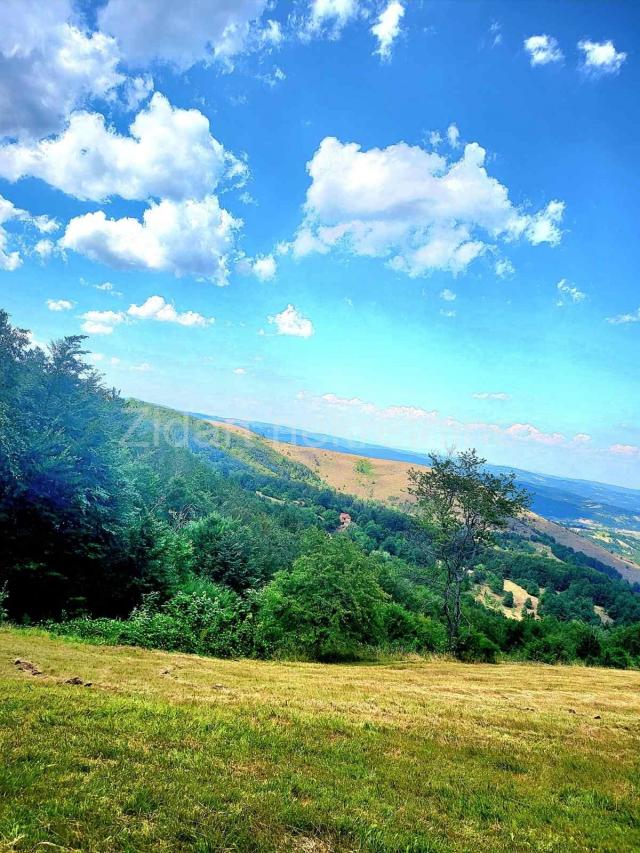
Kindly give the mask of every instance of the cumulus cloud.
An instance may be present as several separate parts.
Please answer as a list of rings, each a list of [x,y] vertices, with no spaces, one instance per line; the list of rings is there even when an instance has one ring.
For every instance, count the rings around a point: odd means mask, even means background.
[[[400,22],[405,13],[404,6],[397,0],[391,0],[380,14],[375,23],[371,28],[371,33],[376,37],[378,44],[375,52],[384,60],[390,59],[392,47],[393,43],[400,33]]]
[[[529,53],[530,59],[531,66],[544,65],[562,61],[563,55],[555,38],[546,34],[529,36],[524,42],[524,48]]]
[[[180,312],[160,295],[153,295],[148,298],[141,305],[131,304],[126,311],[97,310],[89,311],[82,315],[83,322],[82,329],[89,334],[110,335],[115,327],[132,320],[165,322],[187,327],[205,327],[215,322],[214,317],[207,318],[197,312],[191,311]]]
[[[504,392],[489,392],[485,391],[483,392],[475,392],[472,394],[473,398],[481,400],[488,400],[505,401],[510,399],[510,395]]]
[[[40,178],[56,188],[79,199],[99,201],[116,195],[128,200],[145,200],[150,197],[177,200],[188,198],[201,198],[213,191],[223,174],[241,176],[247,168],[229,153],[211,134],[208,120],[199,110],[174,108],[162,94],[156,92],[145,110],[140,111],[129,128],[129,135],[122,135],[106,125],[104,117],[99,113],[79,112],[73,115],[66,130],[57,137],[32,144],[16,143],[0,148],[0,176],[12,181],[25,177]]]
[[[557,285],[558,296],[556,304],[559,308],[569,304],[574,304],[582,302],[586,298],[586,294],[578,289],[578,288],[570,284],[566,279],[562,279]]]
[[[455,124],[451,124],[447,129],[447,139],[449,144],[452,148],[457,149],[460,145],[460,133],[458,128]]]
[[[640,457],[640,447],[634,445],[622,444],[612,444],[608,449],[610,453],[620,456],[635,457]]]
[[[155,60],[170,63],[183,71],[199,62],[223,61],[227,63],[247,47],[252,32],[267,5],[266,0],[183,0],[179,4],[172,0],[157,0],[133,3],[129,0],[110,0],[97,12],[100,31],[117,39],[124,58],[130,66],[144,66]]]
[[[268,322],[275,325],[279,335],[293,336],[298,337],[308,338],[312,336],[314,332],[313,324],[310,320],[306,318],[290,303],[283,311],[273,316],[268,317]]]
[[[240,375],[244,375],[247,373],[246,369],[241,367],[238,367],[233,370],[233,374]]]
[[[156,295],[150,297],[140,306],[132,304],[126,313],[131,317],[144,320],[155,320],[161,322],[168,322],[190,327],[194,326],[203,327],[214,322],[214,318],[207,318],[197,312],[191,311],[179,313],[172,304],[167,302],[162,296]]]
[[[81,106],[88,98],[107,98],[125,78],[118,71],[119,53],[115,39],[100,32],[88,33],[71,23],[74,9],[70,0],[4,0],[0,6],[0,136],[40,138],[61,129],[72,110]]]
[[[86,214],[71,219],[60,242],[62,249],[70,249],[96,261],[124,269],[138,269],[170,272],[177,276],[192,275],[223,285],[227,283],[229,253],[233,249],[235,233],[242,223],[221,207],[216,196],[206,196],[200,201],[188,200],[177,203],[166,199],[146,209],[141,221],[131,217],[108,219],[103,210]]]
[[[385,258],[391,267],[412,276],[423,275],[437,269],[459,272],[500,240],[525,239],[535,245],[542,243],[556,244],[561,238],[560,224],[564,210],[564,202],[554,200],[538,212],[530,213],[512,204],[506,187],[489,175],[485,166],[486,151],[476,143],[467,144],[459,160],[449,160],[437,153],[401,142],[383,149],[363,150],[357,143],[344,143],[333,137],[325,137],[307,167],[311,180],[306,196],[304,220],[292,244],[292,252],[298,257],[314,252],[325,253],[339,246],[359,255]]]
[[[440,293],[440,298],[446,301],[453,301],[457,299],[457,294],[448,288],[444,288]]]
[[[47,299],[46,302],[47,306],[50,311],[58,312],[71,310],[74,306],[75,303],[69,300],[63,299],[55,300],[51,299]]]
[[[579,49],[583,55],[583,60],[582,67],[585,72],[598,76],[601,75],[618,73],[622,65],[626,61],[627,55],[625,52],[617,51],[612,41],[596,42],[588,40],[581,40],[578,44]]]
[[[607,322],[614,325],[633,323],[640,322],[640,306],[636,311],[631,313],[621,314],[611,317],[607,318]]]
[[[88,334],[105,335],[111,335],[115,326],[125,322],[126,316],[124,312],[92,310],[84,313],[82,316],[83,321],[82,330]]]
[[[256,258],[250,263],[251,267],[251,271],[259,280],[264,281],[271,280],[275,277],[277,270],[277,264],[273,255],[268,255],[266,256],[261,256]]]

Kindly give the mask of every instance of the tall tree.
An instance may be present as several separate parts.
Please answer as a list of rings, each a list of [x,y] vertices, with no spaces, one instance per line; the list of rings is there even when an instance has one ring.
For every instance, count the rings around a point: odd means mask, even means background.
[[[479,457],[474,448],[457,454],[431,454],[431,469],[425,470],[412,469],[409,473],[410,491],[417,499],[423,521],[431,536],[437,558],[444,569],[444,615],[447,627],[450,650],[455,653],[459,650],[461,634],[461,598],[464,581],[481,548],[492,542],[493,532],[506,526],[509,519],[518,517],[528,505],[529,497],[526,491],[516,487],[514,473],[496,475],[486,470],[486,460]]]

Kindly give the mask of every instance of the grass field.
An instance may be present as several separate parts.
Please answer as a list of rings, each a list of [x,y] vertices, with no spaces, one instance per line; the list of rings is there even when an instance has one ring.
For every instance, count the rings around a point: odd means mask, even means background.
[[[0,628],[0,850],[313,851],[576,850],[627,851],[640,849],[640,673],[568,667],[462,664],[443,661],[350,666],[217,660],[127,648],[106,648],[60,641],[39,632]],[[15,665],[16,657],[34,664],[43,673],[35,676]],[[74,676],[92,686],[64,683]]]

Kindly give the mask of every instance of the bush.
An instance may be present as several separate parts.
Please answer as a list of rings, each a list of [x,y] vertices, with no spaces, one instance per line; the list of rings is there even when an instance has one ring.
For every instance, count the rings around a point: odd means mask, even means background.
[[[446,632],[443,625],[428,617],[408,611],[403,607],[393,601],[384,606],[383,620],[386,643],[392,650],[421,652],[428,651],[443,651],[446,647]]]
[[[263,654],[301,655],[310,659],[329,662],[356,659],[384,639],[384,607],[387,597],[377,582],[378,565],[374,558],[368,557],[348,537],[341,535],[330,537],[319,533],[310,538],[307,553],[297,559],[290,570],[278,572],[260,596],[259,627],[258,631],[260,647]]]
[[[504,593],[502,601],[503,601],[503,605],[507,608],[513,608],[515,604],[513,592],[509,590]]]
[[[459,648],[459,656],[461,660],[491,663],[495,663],[500,650],[499,646],[483,633],[472,628],[469,633],[461,639],[461,644]]]

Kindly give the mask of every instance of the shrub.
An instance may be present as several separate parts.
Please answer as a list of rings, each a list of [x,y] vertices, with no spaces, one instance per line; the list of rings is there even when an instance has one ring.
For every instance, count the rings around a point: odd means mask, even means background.
[[[263,654],[302,655],[314,660],[327,661],[351,660],[362,656],[367,648],[377,644],[384,639],[384,607],[387,597],[377,582],[377,564],[374,558],[368,557],[348,537],[317,534],[309,540],[307,553],[297,559],[290,570],[278,572],[260,596],[259,626],[259,642]]]

